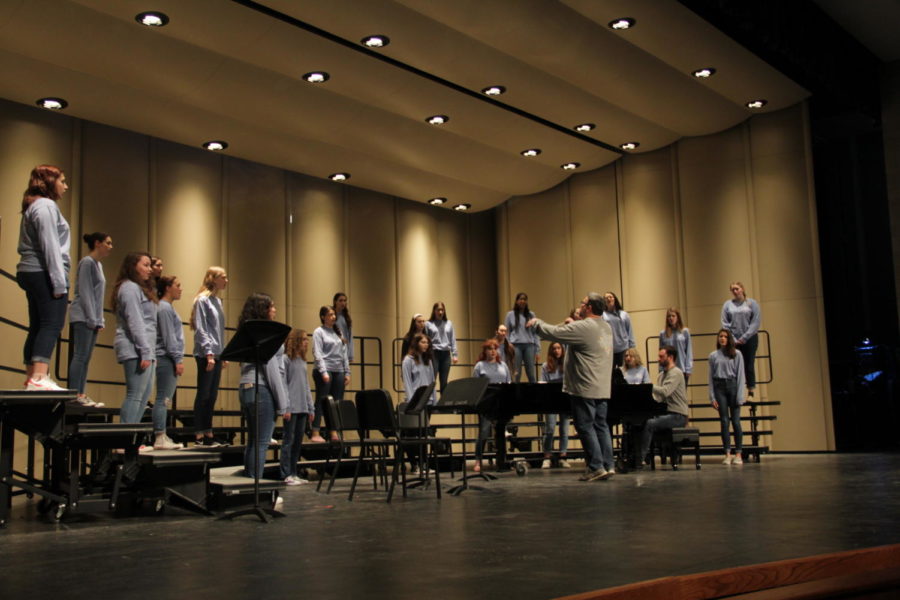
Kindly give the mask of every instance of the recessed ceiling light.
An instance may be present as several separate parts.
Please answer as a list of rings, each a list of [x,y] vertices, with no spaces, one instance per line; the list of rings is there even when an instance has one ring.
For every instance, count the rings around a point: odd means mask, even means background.
[[[506,88],[503,86],[496,85],[494,86],[490,86],[482,89],[481,91],[486,95],[493,96],[497,96],[502,94],[506,92]]]
[[[343,182],[350,178],[350,173],[344,173],[338,172],[340,173],[334,173],[328,176],[329,179],[336,182]]]
[[[434,197],[429,200],[428,203],[432,205],[439,206],[445,204],[447,201],[447,199],[443,197]]]
[[[461,203],[461,204],[454,205],[453,210],[460,211],[466,211],[470,209],[472,205],[468,203]]]
[[[585,123],[574,126],[574,129],[579,132],[588,132],[593,130],[597,126],[593,123]]]
[[[625,30],[635,26],[636,22],[633,18],[626,17],[624,18],[620,18],[609,22],[608,25],[611,29],[616,30]]]
[[[580,163],[576,162],[571,162],[563,164],[562,163],[561,168],[564,170],[574,170],[581,166]]]
[[[640,144],[641,143],[637,142],[631,141],[633,142],[627,142],[620,145],[620,148],[627,151],[633,150],[637,148]]]
[[[445,115],[434,115],[425,119],[427,123],[434,125],[440,125],[445,123],[449,121],[449,117]]]
[[[707,67],[696,70],[692,72],[693,76],[697,78],[708,78],[716,73],[716,69],[711,67]]]
[[[751,101],[746,103],[746,107],[753,109],[757,109],[761,108],[767,104],[767,100],[763,99],[759,99]]]
[[[326,81],[330,78],[330,75],[326,72],[315,71],[304,74],[302,77],[305,81],[312,83],[322,83]]]
[[[212,141],[208,141],[202,144],[202,148],[212,151],[220,151],[225,149],[228,147],[228,143],[224,141],[218,140],[214,140]]]
[[[68,106],[68,102],[61,98],[51,97],[47,97],[36,100],[36,104],[41,107],[50,110],[60,110],[65,108]]]
[[[537,148],[530,148],[532,149],[527,149],[520,152],[521,155],[525,157],[534,157],[540,154],[541,154],[541,150]]]
[[[388,36],[382,35],[372,35],[364,38],[360,41],[360,43],[370,48],[381,48],[391,43]]]
[[[140,13],[135,16],[135,21],[143,25],[150,27],[162,27],[169,23],[169,17],[163,13],[155,11],[149,11]]]

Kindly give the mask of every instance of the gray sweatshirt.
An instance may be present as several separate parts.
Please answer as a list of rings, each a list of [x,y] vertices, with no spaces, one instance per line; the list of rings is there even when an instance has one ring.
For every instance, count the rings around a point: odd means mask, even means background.
[[[157,358],[168,357],[176,364],[183,363],[184,349],[183,327],[178,315],[169,301],[161,300],[158,306],[157,320],[158,324],[158,339],[156,349]]]
[[[496,362],[478,361],[473,370],[473,377],[484,377],[488,379],[490,383],[510,383],[511,379],[509,370],[504,362]]]
[[[417,362],[410,354],[404,357],[401,365],[402,377],[407,401],[411,400],[415,392],[419,387],[426,386],[434,382],[435,378],[433,368],[431,364],[425,365],[423,361]],[[428,406],[436,403],[436,392],[433,391],[431,398],[428,402]]]
[[[289,412],[297,413],[315,414],[315,407],[308,382],[307,363],[303,358],[299,357],[292,359],[285,355],[283,355],[283,364],[285,375],[286,388],[289,400]]]
[[[451,320],[428,321],[426,324],[426,332],[431,338],[433,350],[450,351],[452,357],[458,358],[458,354],[454,328]]]
[[[69,311],[69,319],[71,323],[82,322],[90,329],[94,330],[106,326],[103,312],[103,302],[106,281],[100,262],[86,255],[78,264],[74,296]]]
[[[731,332],[736,342],[744,343],[750,338],[757,334],[761,324],[761,309],[755,300],[748,298],[739,303],[733,299],[726,301],[723,306],[721,318],[722,328]]]
[[[117,360],[120,363],[130,359],[151,360],[155,359],[157,328],[157,304],[147,297],[143,290],[134,281],[125,281],[119,288],[117,294],[117,323],[114,344]]]
[[[668,412],[671,412],[689,416],[688,404],[686,397],[686,387],[683,373],[676,365],[669,369],[670,370],[659,373],[656,385],[654,385],[652,391],[653,399],[657,402],[666,402]]]
[[[720,349],[710,353],[708,368],[709,373],[708,380],[709,393],[711,402],[715,401],[713,379],[729,379],[736,380],[738,404],[744,404],[745,400],[745,383],[744,364],[743,357],[740,351],[736,351],[734,358],[730,358]]]
[[[688,328],[685,327],[680,331],[673,330],[671,336],[666,336],[665,329],[661,330],[659,337],[659,345],[661,349],[664,346],[672,346],[677,350],[676,365],[685,374],[691,375],[693,363],[692,348],[692,342]]]
[[[284,377],[284,350],[282,345],[273,357],[267,361],[260,373],[259,384],[268,386],[274,398],[276,405],[276,415],[283,415],[289,411],[290,403]],[[257,367],[256,363],[240,363],[240,386],[256,383],[256,375]]]
[[[604,311],[603,318],[611,327],[613,338],[613,352],[617,353],[623,352],[629,348],[635,347],[635,341],[629,314],[623,310],[615,312]]]
[[[17,272],[35,272],[48,271],[54,294],[66,294],[68,290],[68,274],[70,267],[70,229],[56,202],[48,198],[38,198],[31,203],[22,215],[18,248],[18,252],[21,258],[16,268]]]
[[[209,355],[219,356],[224,347],[224,336],[225,318],[221,299],[216,296],[200,296],[196,301],[196,308],[194,316],[194,354],[199,358],[203,358]]]
[[[320,326],[313,332],[313,346],[315,361],[315,367],[321,375],[329,371],[350,373],[349,362],[345,347],[340,336],[331,329]]]
[[[535,354],[540,354],[540,341],[535,332],[526,328],[525,325],[529,320],[535,317],[535,314],[530,310],[527,315],[519,315],[518,327],[516,323],[515,311],[512,310],[507,313],[504,323],[508,331],[507,335],[511,344],[531,344],[535,346]]]
[[[538,319],[533,329],[541,338],[567,345],[564,366],[563,391],[571,395],[592,399],[609,399],[611,394],[612,358],[612,332],[610,326],[602,318],[591,317],[562,325],[549,325]]]
[[[336,324],[346,342],[348,361],[353,361],[354,359],[353,339],[352,328],[347,324],[346,319],[343,314],[338,314],[336,318]]]

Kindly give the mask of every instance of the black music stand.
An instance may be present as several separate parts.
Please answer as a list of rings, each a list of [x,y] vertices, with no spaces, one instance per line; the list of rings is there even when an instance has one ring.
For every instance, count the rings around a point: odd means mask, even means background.
[[[417,431],[420,438],[428,438],[428,428],[429,418],[428,403],[434,393],[435,381],[430,384],[418,387],[411,398],[408,399],[404,410],[404,415],[416,417],[418,424]],[[407,487],[427,486],[429,482],[428,474],[427,455],[424,447],[420,447],[419,452],[420,476],[407,483]]]
[[[290,326],[270,320],[255,319],[244,321],[221,354],[221,360],[256,363],[254,390],[255,435],[254,454],[254,464],[259,465],[259,390],[260,370],[277,352],[291,330]],[[261,507],[259,501],[259,483],[261,474],[257,468],[254,475],[254,507],[224,514],[220,519],[233,519],[246,515],[256,515],[264,524],[269,522],[268,516],[282,517],[286,515],[274,509]]]
[[[482,473],[468,475],[466,463],[466,438],[465,414],[478,414],[477,408],[481,401],[489,383],[488,379],[479,377],[466,378],[454,380],[448,383],[435,408],[434,412],[455,412],[461,414],[462,444],[462,472],[461,483],[449,489],[448,493],[456,496],[469,489],[484,490],[484,488],[477,486],[471,486],[467,483],[469,478],[478,477],[487,481],[497,479],[493,475]]]

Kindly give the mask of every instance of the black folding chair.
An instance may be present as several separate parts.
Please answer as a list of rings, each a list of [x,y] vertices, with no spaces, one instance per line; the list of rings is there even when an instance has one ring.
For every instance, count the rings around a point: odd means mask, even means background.
[[[396,482],[400,479],[404,497],[406,497],[407,487],[406,471],[403,459],[404,450],[408,447],[421,446],[431,451],[432,457],[437,464],[436,443],[432,443],[433,439],[425,438],[402,439],[400,433],[400,429],[390,392],[382,389],[361,391],[356,394],[358,412],[363,433],[363,452],[358,459],[356,472],[351,488],[349,499],[353,497],[360,467],[363,461],[363,454],[369,448],[380,448],[386,458],[389,450],[393,450],[393,465],[392,480],[388,491],[387,502],[391,501]],[[439,469],[435,469],[435,484],[437,496],[442,497],[439,477]],[[370,433],[378,430],[384,437],[380,439],[371,438]]]

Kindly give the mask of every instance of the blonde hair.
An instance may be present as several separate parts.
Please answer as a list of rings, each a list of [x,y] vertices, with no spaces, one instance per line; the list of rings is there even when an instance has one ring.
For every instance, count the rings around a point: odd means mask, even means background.
[[[208,297],[217,295],[217,291],[214,283],[216,278],[226,274],[225,268],[217,266],[210,266],[205,275],[202,283],[193,301],[189,324],[192,331],[195,330],[195,318],[197,302],[201,297]]]
[[[634,367],[638,367],[643,366],[642,358],[639,352],[636,348],[632,347],[633,348],[628,348],[625,352],[623,359],[630,355],[634,358]]]
[[[299,357],[306,361],[306,353],[301,342],[307,337],[307,331],[300,329],[292,329],[285,342],[285,355],[292,360]]]

